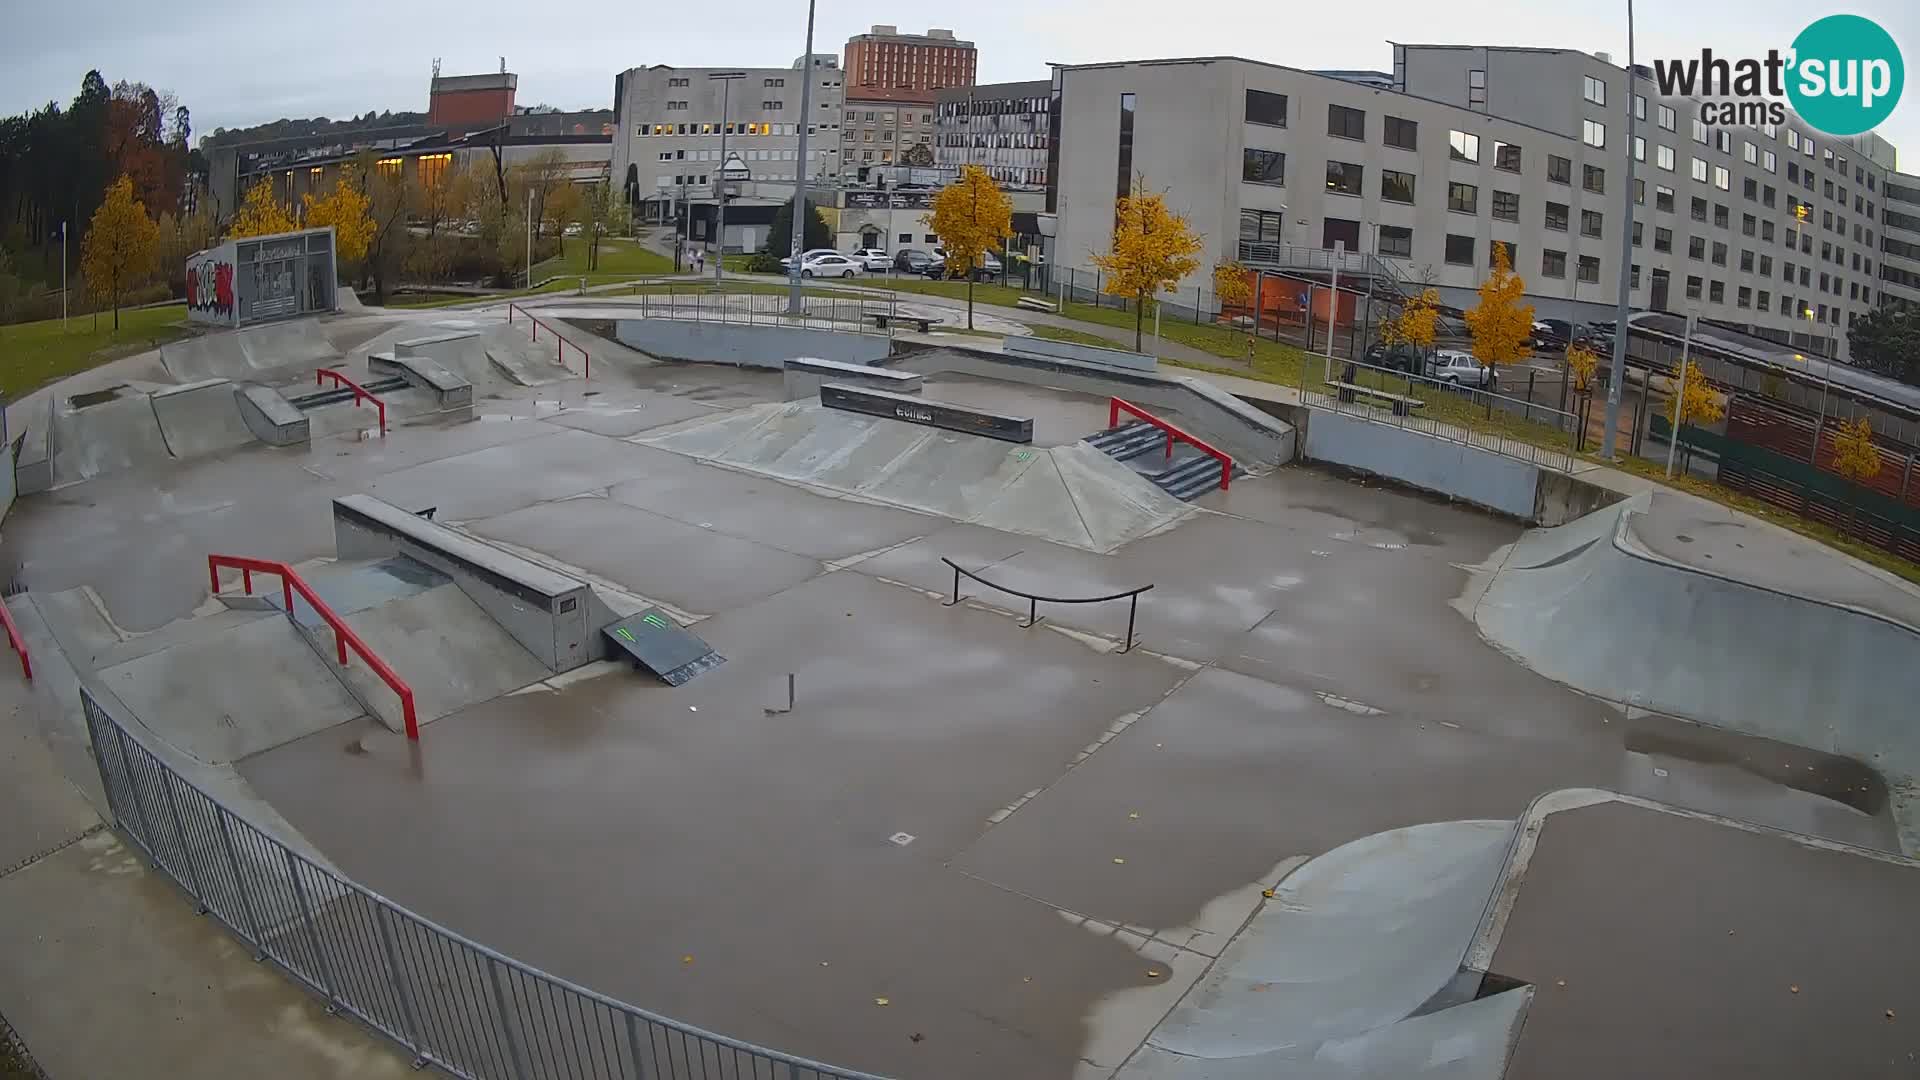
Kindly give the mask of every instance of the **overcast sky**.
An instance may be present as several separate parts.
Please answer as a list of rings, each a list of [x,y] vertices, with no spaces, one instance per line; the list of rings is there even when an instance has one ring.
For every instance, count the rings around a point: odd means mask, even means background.
[[[0,1],[0,115],[72,98],[86,70],[172,89],[190,109],[197,133],[290,117],[345,117],[374,110],[425,110],[432,60],[441,57],[445,74],[496,71],[502,54],[519,79],[518,102],[567,108],[610,107],[615,72],[650,64],[767,66],[788,64],[803,51],[806,9],[795,0],[743,0],[705,5],[564,0],[543,5],[501,0],[340,0],[271,5],[235,0],[197,0],[172,7],[128,0]],[[1473,4],[1386,0],[1300,5],[1228,0],[1055,0],[978,0],[971,4],[821,0],[815,51],[839,53],[847,37],[882,21],[912,33],[940,25],[978,43],[981,82],[1045,78],[1047,63],[1226,54],[1300,67],[1390,69],[1389,40],[1575,48],[1626,57],[1625,3],[1555,4],[1499,0]],[[1786,47],[1808,21],[1840,10],[1866,15],[1890,30],[1910,65],[1920,61],[1920,4],[1912,0],[1862,0],[1847,8],[1823,8],[1777,0],[1670,0],[1639,5],[1638,58],[1696,55],[1703,45],[1734,58]],[[1920,89],[1910,88],[1880,134],[1909,151],[1902,165],[1920,172]]]

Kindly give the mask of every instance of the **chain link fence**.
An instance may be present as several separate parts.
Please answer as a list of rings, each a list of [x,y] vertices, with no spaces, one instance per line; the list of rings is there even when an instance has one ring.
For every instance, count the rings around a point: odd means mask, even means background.
[[[1577,414],[1483,387],[1475,387],[1410,372],[1329,358],[1322,366],[1310,364],[1303,370],[1302,402],[1311,406],[1351,415],[1491,451],[1501,455],[1562,472],[1570,472],[1583,427]]]
[[[327,1002],[330,1011],[347,1012],[413,1052],[416,1066],[432,1065],[471,1080],[881,1080],[872,1076],[772,1051],[655,1015],[539,971],[458,935],[302,857],[170,768],[83,687],[81,695],[94,756],[117,828],[209,914],[244,942]]]

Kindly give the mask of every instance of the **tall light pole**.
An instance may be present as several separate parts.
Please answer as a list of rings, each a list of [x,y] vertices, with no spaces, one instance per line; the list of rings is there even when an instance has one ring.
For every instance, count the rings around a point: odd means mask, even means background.
[[[531,272],[533,248],[533,221],[534,191],[530,188],[528,192],[528,204],[526,226],[526,255],[527,277],[526,288],[531,291],[534,284]]]
[[[1632,250],[1631,237],[1634,214],[1633,188],[1635,159],[1634,140],[1636,135],[1635,50],[1633,8],[1632,0],[1627,0],[1628,55],[1625,106],[1626,116],[1626,181],[1622,188],[1620,224],[1621,231],[1615,328],[1605,415],[1604,459],[1614,460],[1629,332],[1630,295]]]
[[[63,220],[61,226],[62,248],[62,333],[65,334],[67,330],[69,304],[68,281],[68,256],[67,251],[69,240],[70,222]]]
[[[719,156],[720,168],[714,172],[714,188],[718,206],[714,274],[716,284],[721,281],[724,256],[726,193],[724,174],[727,161],[727,129],[729,121],[730,93],[731,82],[745,77],[745,71],[711,72],[708,77],[710,81],[721,81],[723,86],[723,105],[720,129],[721,140]]]
[[[808,0],[808,9],[805,48],[801,63],[803,74],[801,105],[801,122],[798,126],[798,139],[795,193],[791,218],[788,315],[797,316],[803,314],[801,254],[803,250],[808,178],[808,126],[812,122],[811,103],[811,89],[815,77],[812,48],[815,16],[815,0]]]

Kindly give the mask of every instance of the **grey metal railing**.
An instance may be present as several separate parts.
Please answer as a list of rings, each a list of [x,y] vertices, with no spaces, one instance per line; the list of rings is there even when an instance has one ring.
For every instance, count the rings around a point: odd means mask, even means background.
[[[1302,402],[1312,407],[1355,416],[1482,449],[1560,472],[1572,472],[1582,421],[1576,414],[1526,399],[1388,368],[1323,357],[1321,366],[1310,361],[1303,366]],[[1565,446],[1544,445],[1565,440]],[[1446,413],[1445,420],[1429,413]]]
[[[824,296],[804,294],[802,316],[788,315],[786,294],[724,291],[714,293],[697,287],[661,292],[658,286],[636,286],[641,318],[664,318],[710,323],[799,327],[866,334],[888,335],[897,309],[892,294],[868,296]],[[809,288],[824,288],[810,283]]]
[[[431,1064],[462,1078],[516,1080],[579,1077],[606,1080],[878,1080],[874,1077],[766,1049],[647,1012],[530,967],[456,934],[302,857],[169,767],[83,687],[81,694],[93,752],[117,828],[209,915],[328,1004],[329,1011],[349,1013],[413,1052],[416,1066]]]

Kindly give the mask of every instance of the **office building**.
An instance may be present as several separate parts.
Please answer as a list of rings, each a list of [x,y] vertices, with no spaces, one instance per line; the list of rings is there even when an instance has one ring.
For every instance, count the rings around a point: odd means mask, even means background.
[[[938,92],[934,120],[935,163],[953,169],[968,164],[983,166],[1001,186],[1018,189],[1041,189],[1047,185],[1047,163],[1052,129],[1049,109],[1051,84],[1043,80],[949,88]]]
[[[1879,287],[1885,301],[1900,302],[1920,307],[1920,176],[1896,172],[1886,178],[1881,215],[1882,238]]]
[[[976,77],[977,50],[972,42],[957,40],[951,30],[931,29],[924,35],[900,33],[895,25],[873,25],[869,33],[850,37],[845,47],[843,64],[850,87],[929,92],[949,87],[973,85]]]
[[[1568,50],[1395,45],[1392,86],[1222,56],[1056,68],[1059,122],[1048,202],[1057,215],[1056,263],[1082,268],[1108,247],[1115,199],[1133,178],[1160,190],[1206,240],[1199,285],[1215,261],[1235,257],[1255,268],[1302,269],[1335,243],[1377,256],[1365,266],[1392,290],[1432,283],[1450,306],[1471,306],[1496,242],[1506,246],[1539,317],[1611,321],[1617,292],[1620,228],[1633,229],[1630,300],[1634,307],[1698,313],[1805,351],[1846,353],[1845,326],[1881,300],[1882,218],[1894,149],[1876,136],[1829,138],[1789,115],[1784,125],[1708,126],[1694,100],[1661,97],[1646,71],[1633,78],[1606,58]],[[1622,220],[1621,198],[1629,150],[1636,160],[1632,222]],[[1624,110],[1631,99],[1640,129],[1628,147]]]
[[[908,154],[915,146],[924,147],[919,163],[931,166],[934,162],[935,108],[931,92],[911,89],[888,90],[869,87],[847,87],[840,133],[840,172],[847,183],[866,183],[874,167],[908,163]]]

